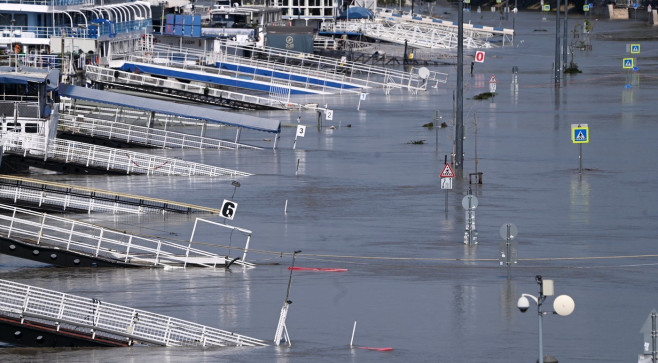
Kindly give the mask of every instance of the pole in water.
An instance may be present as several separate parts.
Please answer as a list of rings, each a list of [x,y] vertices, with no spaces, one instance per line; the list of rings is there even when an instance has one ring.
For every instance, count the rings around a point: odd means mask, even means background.
[[[357,321],[355,321],[353,327],[352,338],[351,336],[350,346],[353,346],[353,342],[355,333],[355,329],[356,327]]]
[[[284,210],[284,214],[288,214],[287,213],[288,200],[285,200]]]
[[[582,174],[582,144],[579,144],[579,173]]]
[[[297,177],[298,173],[299,166],[300,162],[300,159],[298,159],[297,162],[296,170],[295,174]]]

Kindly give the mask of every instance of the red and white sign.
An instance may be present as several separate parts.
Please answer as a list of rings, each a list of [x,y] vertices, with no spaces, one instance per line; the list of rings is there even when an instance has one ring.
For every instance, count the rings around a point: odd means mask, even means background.
[[[483,51],[476,51],[475,56],[475,62],[482,63],[484,62],[485,56],[485,52]]]
[[[446,164],[441,173],[440,172],[440,177],[443,178],[454,178],[455,176],[455,175],[449,163],[446,163]]]
[[[497,81],[495,75],[492,74],[489,80],[489,83],[497,83]]]

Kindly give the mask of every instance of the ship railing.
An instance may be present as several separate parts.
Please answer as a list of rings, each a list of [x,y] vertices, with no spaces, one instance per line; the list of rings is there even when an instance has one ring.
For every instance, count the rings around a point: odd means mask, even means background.
[[[7,133],[2,136],[4,152],[26,156],[42,157],[45,163],[49,158],[65,164],[76,164],[95,169],[111,171],[122,171],[128,174],[164,175],[173,176],[224,176],[235,177],[252,175],[249,173],[172,158],[119,149],[55,138],[46,142],[45,136],[33,135],[28,135],[31,139],[27,140],[18,135],[11,135],[14,133]]]
[[[138,343],[148,345],[173,346],[268,346],[266,342],[262,340],[160,314],[110,303],[97,299],[68,294],[0,279],[0,314],[22,320],[36,320],[56,327],[57,331],[61,329],[69,329],[91,335],[92,339],[104,337],[123,340],[128,344]]]
[[[246,149],[261,150],[262,148],[250,145],[223,140],[204,137],[177,132],[155,129],[154,128],[104,120],[81,116],[74,116],[66,114],[60,114],[58,126],[60,131],[75,134],[81,134],[92,137],[100,137],[112,140],[119,140],[129,143],[133,143],[162,148],[183,148],[206,149],[210,148],[228,150]]]
[[[73,252],[81,255],[145,267],[159,267],[184,268],[189,265],[210,268],[225,267],[228,257],[192,247],[191,239],[187,245],[156,238],[148,238],[76,220],[4,204],[0,204],[0,236],[9,240],[24,241],[35,245]],[[249,268],[256,266],[242,259],[233,263]],[[54,261],[59,257],[54,251],[49,257]],[[244,250],[245,257],[248,247],[248,241]]]

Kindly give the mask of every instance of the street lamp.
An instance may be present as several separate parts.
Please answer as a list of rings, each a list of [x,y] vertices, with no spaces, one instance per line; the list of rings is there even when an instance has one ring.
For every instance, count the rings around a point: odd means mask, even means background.
[[[232,196],[231,198],[232,200],[234,196],[237,188],[241,186],[241,184],[237,181],[232,181],[231,185],[235,186],[234,187],[234,191]]]
[[[522,313],[525,313],[529,308],[529,298],[536,303],[538,308],[539,334],[539,363],[544,363],[542,321],[543,315],[549,313],[542,310],[542,306],[547,296],[554,296],[554,289],[553,280],[544,280],[541,275],[537,275],[535,279],[539,286],[539,296],[536,297],[525,293],[518,299],[517,306]],[[573,299],[567,295],[561,295],[554,299],[553,307],[554,311],[551,313],[563,316],[567,316],[571,314],[575,307]]]

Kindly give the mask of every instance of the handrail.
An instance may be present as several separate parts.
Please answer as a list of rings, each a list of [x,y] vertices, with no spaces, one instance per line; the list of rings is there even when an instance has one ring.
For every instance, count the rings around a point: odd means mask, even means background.
[[[160,267],[185,267],[187,264],[215,269],[218,265],[225,265],[227,257],[191,247],[191,241],[184,245],[160,239],[148,238],[64,217],[34,211],[0,203],[0,235],[9,239],[21,239],[37,245],[44,245],[89,256],[145,266]],[[255,266],[243,260],[234,263],[251,268]]]
[[[107,337],[111,339],[123,340],[130,344],[136,341],[142,344],[168,346],[268,346],[266,342],[262,340],[207,326],[151,312],[110,303],[97,299],[68,294],[0,279],[0,314],[22,320],[36,320],[55,326],[58,330],[62,327],[90,334],[92,339],[99,337]]]

